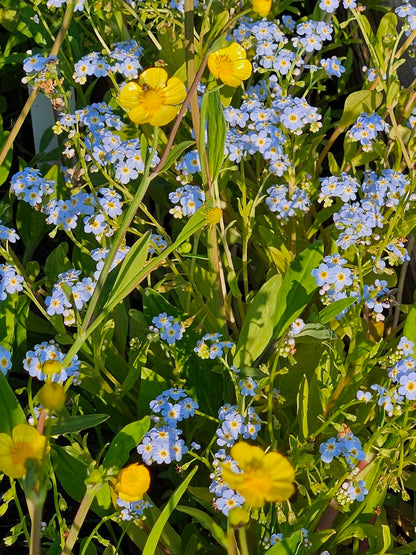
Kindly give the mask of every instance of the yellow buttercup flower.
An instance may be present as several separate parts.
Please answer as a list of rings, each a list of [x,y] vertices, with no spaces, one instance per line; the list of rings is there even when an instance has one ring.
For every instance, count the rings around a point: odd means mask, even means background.
[[[179,110],[179,106],[184,100],[186,96],[186,91],[184,83],[179,79],[175,77],[169,79],[166,71],[162,68],[149,68],[140,75],[138,82],[132,81],[123,86],[118,96],[118,100],[120,104],[128,113],[129,118],[135,123],[140,124],[148,123],[157,127],[165,125],[175,118]]]
[[[34,427],[27,424],[19,424],[13,428],[11,438],[8,434],[0,433],[0,469],[3,473],[12,478],[20,478],[27,473],[26,462],[30,459],[34,459],[41,461],[50,448],[46,437],[40,434]]]
[[[134,463],[124,468],[119,473],[114,488],[120,498],[127,502],[140,500],[150,487],[150,473],[146,467],[137,463]]]
[[[266,17],[269,13],[271,9],[272,4],[272,0],[252,0],[252,7],[253,11],[262,17]]]
[[[267,502],[283,501],[289,499],[295,490],[293,483],[295,478],[294,469],[289,461],[282,455],[275,451],[266,453],[260,448],[241,441],[231,448],[231,456],[237,463],[242,472],[236,474],[232,469],[231,463],[225,463],[222,467],[222,478],[230,487],[242,495],[251,507],[261,507]]]
[[[208,67],[215,78],[219,78],[224,84],[233,87],[241,85],[242,81],[248,79],[252,72],[252,66],[250,61],[246,59],[246,52],[238,43],[233,43],[229,46],[212,53],[208,56]]]

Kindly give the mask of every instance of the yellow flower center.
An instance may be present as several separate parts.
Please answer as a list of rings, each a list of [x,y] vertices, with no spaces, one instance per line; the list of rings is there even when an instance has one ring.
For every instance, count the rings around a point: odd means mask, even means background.
[[[142,101],[143,106],[146,111],[153,114],[161,110],[166,101],[165,95],[162,89],[158,88],[156,89],[150,89],[144,90]]]
[[[29,444],[25,442],[17,442],[14,446],[10,448],[10,458],[13,465],[18,466],[25,466],[26,460],[31,458],[35,458],[36,454],[34,448]]]
[[[234,65],[232,60],[228,55],[224,54],[217,56],[216,62],[217,70],[217,71],[219,75],[228,75],[232,74],[234,69]]]

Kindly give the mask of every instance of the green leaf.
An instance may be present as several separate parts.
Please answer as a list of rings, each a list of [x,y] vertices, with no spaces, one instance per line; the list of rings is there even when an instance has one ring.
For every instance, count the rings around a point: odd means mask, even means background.
[[[357,297],[350,297],[348,298],[340,299],[331,303],[331,304],[327,306],[319,312],[319,318],[321,323],[324,324],[328,323],[329,321],[337,316],[346,309],[348,308],[357,301]]]
[[[198,469],[196,465],[194,468],[186,478],[173,493],[161,513],[158,519],[151,530],[147,541],[143,550],[142,555],[152,555],[155,553],[159,539],[169,518],[185,492],[187,487]]]
[[[140,282],[143,277],[138,278],[139,273],[138,270],[144,267],[147,257],[151,233],[149,231],[134,244],[130,249],[127,255],[121,264],[114,283],[109,294],[108,299],[104,306],[103,310],[110,311],[130,293]],[[100,298],[105,298],[109,293],[103,288]]]
[[[315,280],[311,273],[314,268],[318,267],[323,255],[322,242],[318,241],[297,255],[291,264],[288,271],[285,275],[281,286],[276,297],[276,312],[274,316],[274,326],[273,338],[277,340],[287,328],[301,313],[311,300],[317,287]]]
[[[299,423],[299,437],[300,441],[305,441],[309,435],[308,420],[309,389],[309,385],[308,383],[307,376],[303,375],[300,385],[299,390],[297,397],[297,408]]]
[[[267,555],[294,555],[297,551],[296,549],[302,540],[300,529],[294,533],[288,538],[284,538],[281,542],[273,546],[267,551]]]
[[[371,113],[375,111],[382,102],[382,94],[373,90],[360,90],[362,91],[357,91],[350,94],[345,101],[343,113],[340,121],[338,125],[339,128],[345,128],[354,123],[362,112]]]
[[[219,90],[215,90],[211,92],[208,91],[204,96],[207,100],[207,110],[206,114],[207,132],[207,136],[208,164],[210,173],[210,177],[212,181],[216,180],[223,164],[225,139],[226,133],[226,125],[220,98]]]
[[[165,162],[159,171],[162,172],[168,170],[178,157],[189,147],[195,145],[195,141],[184,141],[179,144],[174,146],[170,151],[168,156]]]
[[[41,212],[34,210],[27,202],[19,202],[17,207],[16,226],[19,234],[26,248],[26,259],[31,257],[27,255],[32,253],[40,243],[47,232],[48,227],[45,223],[45,216]],[[64,269],[60,267],[60,271],[64,271]]]
[[[110,415],[102,414],[89,414],[89,415],[61,417],[48,421],[48,426],[47,431],[50,436],[56,436],[68,433],[75,433],[89,428],[96,427],[108,419]]]
[[[9,175],[13,156],[13,147],[11,147],[8,152],[5,159],[0,167],[0,185],[4,183],[7,179]],[[1,148],[2,148],[10,132],[3,132],[1,129]]]
[[[236,367],[249,366],[259,357],[272,339],[275,318],[274,317],[276,310],[276,297],[282,283],[282,277],[279,275],[275,275],[266,282],[255,295],[247,313],[240,333],[233,362]]]
[[[191,516],[199,523],[210,532],[215,540],[223,547],[227,550],[228,544],[227,537],[225,532],[214,520],[214,519],[205,512],[201,510],[196,508],[178,505],[177,510]]]
[[[411,309],[406,318],[406,319],[403,331],[403,335],[408,339],[412,341],[416,344],[416,303]]]
[[[128,424],[115,436],[110,445],[106,455],[103,461],[103,467],[108,468],[115,467],[120,468],[127,462],[131,450],[139,444],[150,427],[150,418],[147,416],[141,420]]]
[[[17,425],[26,423],[26,419],[23,411],[15,395],[6,378],[0,370],[0,432],[11,435],[12,429]]]

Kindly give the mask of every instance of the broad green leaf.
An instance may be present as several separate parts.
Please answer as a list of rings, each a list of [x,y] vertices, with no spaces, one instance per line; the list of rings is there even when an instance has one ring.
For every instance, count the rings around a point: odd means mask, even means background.
[[[323,255],[322,247],[322,243],[318,241],[297,255],[290,265],[288,272],[285,275],[281,286],[276,297],[276,311],[274,315],[274,326],[273,339],[277,339],[285,332],[287,328],[302,312],[312,298],[317,288],[316,282],[311,273],[314,268],[318,267]]]
[[[297,551],[297,547],[302,541],[301,533],[299,529],[298,531],[294,532],[291,536],[287,538],[283,538],[281,542],[273,546],[266,551],[267,555],[294,555]]]
[[[88,414],[84,415],[64,417],[60,417],[55,419],[49,419],[46,430],[50,436],[56,436],[68,433],[75,433],[89,428],[96,427],[108,419],[110,415],[102,414]]]
[[[178,505],[177,510],[191,516],[199,523],[210,532],[216,541],[223,547],[227,550],[228,544],[227,537],[225,532],[214,520],[214,519],[205,512],[201,510],[196,508]]]
[[[15,395],[6,378],[0,370],[0,432],[11,435],[12,430],[16,425],[26,423],[26,419],[23,411]]]
[[[45,216],[40,212],[33,209],[30,205],[25,202],[19,202],[17,206],[16,225],[19,234],[25,246],[25,259],[30,258],[34,250],[38,247],[44,236],[48,232],[48,227],[45,222]],[[65,271],[63,268],[59,267],[61,271]]]
[[[272,339],[275,320],[276,304],[277,295],[282,284],[282,277],[279,275],[274,275],[268,280],[255,295],[247,313],[239,336],[233,363],[236,367],[249,366],[259,357]]]
[[[143,438],[150,426],[150,418],[147,416],[140,420],[129,424],[122,429],[113,439],[103,460],[103,467],[106,468],[116,467],[120,468],[127,462],[131,450],[137,446]]]
[[[348,298],[340,299],[331,303],[331,304],[327,306],[319,312],[319,318],[321,323],[324,324],[328,323],[330,320],[341,314],[344,310],[348,308],[357,301],[357,297],[350,297]]]
[[[145,546],[141,555],[152,555],[154,554],[165,525],[185,492],[187,487],[198,469],[196,465],[194,468],[182,483],[177,488],[173,493],[161,513],[158,519],[152,528]]]
[[[362,112],[371,113],[375,111],[382,102],[382,94],[372,90],[362,90],[351,93],[346,99],[342,116],[338,126],[340,128],[345,128],[355,123]]]
[[[16,309],[17,295],[8,295],[6,299],[0,302],[0,339],[1,345],[11,351],[13,346],[14,341],[15,325]]]

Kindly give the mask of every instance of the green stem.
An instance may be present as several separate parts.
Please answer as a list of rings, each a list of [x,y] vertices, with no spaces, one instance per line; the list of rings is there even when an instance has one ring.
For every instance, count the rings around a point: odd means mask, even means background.
[[[238,529],[238,534],[240,546],[241,555],[250,555],[250,554],[247,542],[247,537],[246,528],[243,526]]]
[[[102,486],[101,482],[93,485],[87,485],[87,488],[83,498],[76,514],[72,525],[66,540],[64,548],[61,555],[70,555],[78,537],[79,532],[94,499],[97,493]]]
[[[110,520],[115,516],[112,514],[101,519],[97,525],[94,528],[86,540],[80,553],[80,555],[85,555],[87,551],[89,545],[93,539],[99,528],[109,520]],[[125,530],[123,530],[122,537],[126,534]]]
[[[31,519],[30,552],[29,550],[30,555],[41,555],[41,533],[42,511],[43,503],[38,503],[34,502],[30,499],[27,499],[27,503],[29,512]]]
[[[0,165],[1,167],[18,134],[36,98],[38,91],[38,87],[34,87],[31,92],[8,137],[0,153]],[[63,41],[72,19],[75,4],[75,0],[68,0],[66,9],[61,26],[54,43],[49,54],[51,56],[56,56],[59,52]]]

